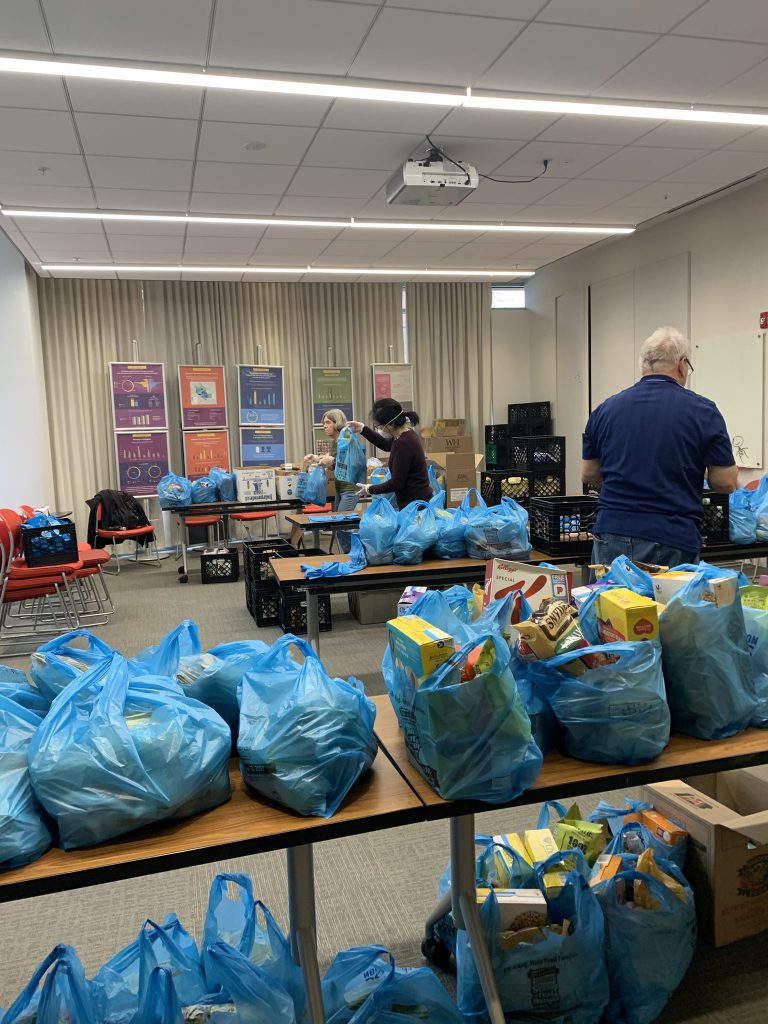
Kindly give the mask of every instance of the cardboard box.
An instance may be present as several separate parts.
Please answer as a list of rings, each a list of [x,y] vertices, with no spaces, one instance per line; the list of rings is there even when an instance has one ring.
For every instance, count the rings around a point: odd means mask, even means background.
[[[360,623],[365,625],[370,624],[387,622],[397,614],[398,601],[400,596],[399,590],[391,590],[353,592],[348,595],[348,602],[350,611]]]
[[[450,452],[450,451],[462,453],[474,453],[474,442],[472,437],[464,435],[458,436],[442,436],[437,436],[421,437],[426,454]]]
[[[568,602],[571,583],[571,574],[563,570],[535,566],[525,563],[500,559],[494,559],[487,564],[483,603],[486,607],[491,601],[503,598],[513,590],[521,590],[535,612],[545,598],[552,598]]]
[[[445,474],[446,507],[458,507],[469,489],[477,486],[477,474],[482,464],[484,456],[480,454],[467,454],[459,452],[435,452],[430,454],[428,461],[432,462],[438,470],[438,476]]]
[[[393,657],[405,668],[413,673],[417,680],[431,673],[455,653],[453,637],[416,616],[406,616],[387,621],[389,644]]]
[[[532,868],[533,863],[522,839],[516,832],[508,834],[499,834],[492,837],[494,843],[498,846],[493,855],[498,861],[502,869],[509,872],[516,869],[515,858],[503,848],[507,846]]]
[[[235,468],[237,501],[245,503],[254,503],[276,499],[276,478],[274,469]]]
[[[594,886],[615,876],[618,872],[622,870],[622,859],[619,855],[601,854],[596,860],[589,882],[590,886]]]
[[[551,829],[542,829],[526,830],[524,833],[524,843],[531,860],[534,864],[545,860],[559,851]]]
[[[402,593],[398,602],[397,611],[397,615],[400,616],[409,614],[412,607],[428,589],[427,587],[407,586]]]
[[[494,894],[499,907],[500,933],[522,928],[541,927],[547,923],[547,901],[538,889],[494,889]],[[477,887],[476,897],[479,907],[484,904],[491,890],[487,887]]]
[[[693,577],[695,573],[684,571],[673,571],[657,575],[652,578],[654,590],[654,599],[661,604],[667,604],[674,594],[684,587]],[[704,593],[704,599],[720,607],[729,606],[735,602],[738,592],[738,580],[736,576],[707,580],[707,588]]]
[[[644,786],[642,799],[652,803],[658,812],[681,823],[690,835],[685,873],[694,890],[700,934],[717,947],[760,933],[768,927],[768,765]]]
[[[298,473],[294,472],[276,471],[276,485],[277,497],[282,500],[288,500],[296,497],[296,484]]]
[[[658,605],[654,600],[638,594],[626,588],[611,588],[601,591],[596,600],[597,631],[603,643],[655,640],[659,634]]]
[[[432,426],[431,431],[432,436],[441,436],[445,437],[452,436],[461,436],[466,434],[466,419],[460,418],[453,419],[435,419]]]

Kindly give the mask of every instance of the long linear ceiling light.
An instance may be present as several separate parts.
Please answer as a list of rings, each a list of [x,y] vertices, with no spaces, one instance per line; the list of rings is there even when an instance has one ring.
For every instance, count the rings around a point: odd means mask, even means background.
[[[415,269],[358,267],[354,268],[302,266],[265,267],[257,266],[217,266],[171,265],[87,264],[74,263],[56,264],[42,263],[39,268],[49,272],[76,271],[84,273],[106,272],[157,273],[173,273],[184,272],[195,273],[270,274],[312,274],[369,276],[367,275],[405,277],[433,276],[442,277],[465,277],[510,278],[534,276],[535,271],[452,269],[447,270],[427,268]]]
[[[4,216],[16,218],[51,218],[71,220],[122,221],[133,221],[149,223],[174,223],[260,226],[305,227],[337,229],[374,229],[408,231],[453,231],[479,233],[489,232],[586,234],[591,235],[626,235],[634,232],[635,228],[621,226],[477,223],[376,221],[358,220],[354,218],[333,220],[268,217],[236,217],[205,215],[136,213],[101,211],[86,211],[4,208],[0,211]]]
[[[315,97],[486,109],[514,112],[528,112],[740,125],[757,127],[768,126],[768,113],[641,104],[612,103],[556,99],[541,99],[477,93],[468,88],[464,91],[432,89],[418,89],[357,85],[342,81],[297,80],[227,74],[216,71],[178,71],[113,63],[94,63],[84,60],[6,56],[0,56],[0,72],[71,77],[150,84]]]

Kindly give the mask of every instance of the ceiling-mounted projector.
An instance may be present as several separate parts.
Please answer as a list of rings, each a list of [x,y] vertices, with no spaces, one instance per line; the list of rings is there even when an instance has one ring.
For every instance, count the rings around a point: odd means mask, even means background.
[[[477,169],[469,165],[462,167],[431,155],[421,160],[408,160],[393,176],[386,185],[386,199],[388,203],[421,206],[450,206],[459,204],[478,187],[479,179]]]

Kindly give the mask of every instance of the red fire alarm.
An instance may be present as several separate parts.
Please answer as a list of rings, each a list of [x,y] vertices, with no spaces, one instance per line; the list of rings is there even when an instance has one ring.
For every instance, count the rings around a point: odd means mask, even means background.
[[[768,329],[768,311],[760,312],[760,327],[763,331]]]

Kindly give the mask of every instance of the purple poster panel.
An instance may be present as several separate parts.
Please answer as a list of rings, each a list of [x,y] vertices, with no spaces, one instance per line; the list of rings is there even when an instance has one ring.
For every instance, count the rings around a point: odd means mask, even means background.
[[[162,363],[143,364],[135,363],[114,363],[109,363],[110,371],[114,424],[115,430],[153,430],[167,428],[165,401],[164,367]]]
[[[134,496],[156,495],[159,480],[169,472],[168,437],[167,432],[127,432],[115,434],[116,461],[120,489]]]

